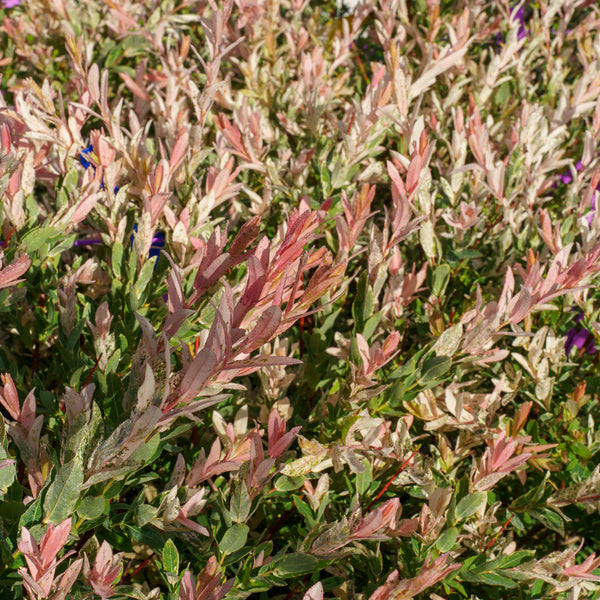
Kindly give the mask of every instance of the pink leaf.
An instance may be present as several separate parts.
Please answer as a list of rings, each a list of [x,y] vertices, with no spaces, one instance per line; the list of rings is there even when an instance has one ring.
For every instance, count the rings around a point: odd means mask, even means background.
[[[71,517],[56,526],[50,523],[47,530],[40,540],[40,552],[42,563],[46,569],[55,560],[58,553],[64,546],[71,531],[72,521]]]
[[[530,293],[524,286],[516,297],[516,302],[510,313],[510,324],[516,324],[522,321],[530,311],[532,307],[532,301]]]
[[[213,352],[207,348],[203,348],[196,355],[187,370],[180,387],[180,393],[179,402],[185,402],[191,400],[204,385],[216,366],[217,362],[216,358]]]
[[[260,232],[260,217],[255,216],[243,225],[229,247],[229,252],[232,257],[236,257],[246,250],[246,249],[258,236]]]
[[[180,586],[179,593],[179,600],[195,600],[195,583],[194,578],[190,571],[186,570],[184,573]]]
[[[15,285],[23,280],[18,278],[27,271],[31,264],[31,259],[25,254],[24,254],[0,271],[0,289]]]
[[[0,402],[8,412],[13,419],[20,422],[21,411],[17,391],[13,381],[11,375],[7,373],[0,376],[1,379],[4,386],[0,391]]]
[[[78,577],[83,564],[83,559],[78,559],[69,566],[62,575],[57,586],[58,590],[52,598],[52,600],[64,600],[67,596]]]
[[[221,367],[223,371],[228,370],[244,368],[259,368],[269,366],[282,366],[287,365],[302,364],[301,360],[291,358],[282,356],[257,356],[257,357],[233,361]]]
[[[312,586],[308,589],[306,593],[303,597],[303,600],[324,600],[324,592],[322,582],[318,582]]]
[[[244,353],[249,353],[259,348],[269,341],[273,338],[281,321],[282,315],[282,309],[278,306],[270,306],[262,313],[257,323],[253,329],[248,335],[246,340],[241,349]]]
[[[183,127],[179,132],[175,141],[171,155],[170,160],[170,166],[172,170],[178,165],[184,156],[187,150],[189,143],[189,134]]]

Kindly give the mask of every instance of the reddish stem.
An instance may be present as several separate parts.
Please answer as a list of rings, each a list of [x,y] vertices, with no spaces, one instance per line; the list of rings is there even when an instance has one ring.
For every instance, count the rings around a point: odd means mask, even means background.
[[[486,551],[495,543],[498,538],[507,527],[513,519],[514,515],[511,515],[510,517],[502,527],[500,531],[498,533],[486,546],[484,551]]]
[[[12,228],[7,237],[4,241],[2,245],[3,247],[7,246],[10,239],[15,232],[16,230],[16,226]]]
[[[149,557],[144,560],[133,572],[129,577],[128,579],[130,580],[138,574],[154,557],[154,553],[152,553]]]
[[[347,135],[349,134],[355,118],[355,113],[352,113],[348,127],[347,131]]]
[[[98,366],[101,356],[99,356],[96,361],[95,364],[87,378],[81,389],[83,390],[89,383],[92,377]]]
[[[372,505],[380,499],[382,495],[386,492],[392,483],[395,478],[403,471],[409,462],[415,455],[418,452],[415,450],[402,464],[393,476],[388,481],[375,498],[371,502],[367,508],[367,513],[371,509]]]

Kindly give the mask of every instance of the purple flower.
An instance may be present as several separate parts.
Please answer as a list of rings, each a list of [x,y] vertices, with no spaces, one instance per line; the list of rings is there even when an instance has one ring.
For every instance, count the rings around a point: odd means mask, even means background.
[[[572,182],[573,178],[572,174],[570,170],[567,170],[562,174],[558,176],[561,181],[564,185],[566,185]],[[577,161],[575,165],[577,171],[581,171],[583,169],[583,165],[581,161]]]
[[[526,37],[529,33],[525,26],[525,18],[524,3],[519,8],[513,7],[510,13],[510,21],[517,20],[519,24],[519,28],[517,36],[518,41],[519,41]],[[504,36],[500,33],[496,33],[496,42],[497,46],[504,44],[505,40]]]
[[[519,23],[519,29],[517,39],[520,40],[527,36],[528,31],[525,27],[525,16],[524,5],[522,5],[517,9],[515,11],[514,7],[511,11],[511,19],[516,19]]]
[[[588,354],[595,354],[597,350],[594,344],[594,336],[592,332],[585,328],[579,325],[572,328],[567,332],[567,339],[565,343],[565,350],[567,357],[570,353],[571,349],[575,346],[579,349],[583,349]],[[575,318],[575,322],[578,323],[583,319],[583,314],[579,313]]]
[[[74,246],[78,247],[79,246],[83,246],[98,245],[102,244],[102,240],[99,238],[86,238],[88,239],[83,239],[77,240],[74,242]]]
[[[591,210],[588,214],[587,219],[588,225],[591,226],[595,214],[596,204],[595,199],[598,192],[599,191],[596,191],[592,197],[591,202]],[[600,189],[600,183],[597,189],[596,190]]]
[[[5,9],[13,8],[19,6],[22,2],[22,0],[2,0]]]

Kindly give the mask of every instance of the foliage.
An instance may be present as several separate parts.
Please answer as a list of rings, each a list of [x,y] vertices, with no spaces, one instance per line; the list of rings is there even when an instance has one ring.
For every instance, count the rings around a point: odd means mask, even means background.
[[[349,5],[309,0],[89,0],[4,0],[0,15],[2,94],[0,98],[0,377],[0,592],[4,598],[191,600],[258,598],[362,599],[599,598],[600,419],[598,362],[600,242],[600,12],[590,0],[522,2],[367,0]]]

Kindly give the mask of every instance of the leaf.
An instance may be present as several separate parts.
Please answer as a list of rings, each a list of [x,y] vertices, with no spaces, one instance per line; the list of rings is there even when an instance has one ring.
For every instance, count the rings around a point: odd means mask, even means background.
[[[302,600],[323,600],[324,596],[324,591],[323,586],[321,582],[318,582],[308,589]]]
[[[164,568],[167,572],[173,574],[178,575],[179,571],[179,555],[176,547],[172,539],[168,539],[163,549],[162,554],[162,560]]]
[[[31,259],[25,254],[24,254],[13,262],[0,270],[0,289],[15,285],[23,280],[18,278],[27,271],[31,264]]]
[[[513,580],[498,573],[494,572],[485,572],[478,574],[478,580],[489,585],[493,585],[503,587],[509,589],[516,588],[518,584]]]
[[[238,523],[242,523],[246,521],[250,512],[252,506],[252,502],[249,495],[245,481],[241,480],[235,486],[231,497],[230,508],[230,513],[232,520]]]
[[[222,553],[226,554],[230,554],[242,548],[245,544],[248,536],[249,528],[246,524],[240,523],[234,523],[231,528],[227,530],[220,542],[218,544]]]
[[[563,537],[565,536],[564,522],[561,516],[557,513],[547,508],[543,508],[541,509],[529,509],[528,514],[550,529],[558,533]]]
[[[452,367],[452,359],[447,356],[435,356],[425,361],[421,369],[421,376],[419,379],[420,384],[438,380],[442,376]]]
[[[80,412],[73,420],[68,423],[68,428],[63,437],[63,442],[61,462],[64,464],[76,458],[86,464],[89,458],[102,439],[104,431],[104,426],[102,414],[96,402],[92,402],[90,413],[88,416],[85,411]]]
[[[147,504],[143,504],[136,507],[134,511],[134,517],[136,524],[140,527],[142,527],[150,522],[157,514],[158,510],[157,508]]]
[[[154,549],[158,550],[163,547],[163,537],[153,526],[147,525],[141,528],[133,525],[123,524],[121,526],[126,535],[132,538],[133,541],[149,546]]]
[[[285,555],[277,564],[276,570],[278,575],[284,576],[289,575],[296,575],[315,572],[320,560],[311,555],[299,552]]]
[[[21,241],[22,245],[26,246],[29,253],[33,253],[42,247],[48,240],[51,236],[57,233],[57,231],[54,227],[48,226],[42,226],[34,229],[24,235]]]
[[[203,386],[217,364],[216,358],[213,352],[207,348],[204,348],[197,353],[192,362],[187,369],[186,373],[181,384],[180,391],[181,395],[180,402],[190,401]]]
[[[324,461],[327,457],[325,452],[321,453],[322,454],[305,456],[294,461],[288,464],[282,469],[282,473],[291,477],[296,477],[307,474],[315,469],[315,467]]]
[[[436,541],[435,545],[439,552],[444,553],[450,551],[455,545],[458,534],[458,529],[455,527],[451,527],[442,533]]]
[[[105,496],[85,496],[77,509],[77,513],[80,518],[87,520],[93,520],[99,517],[103,514],[106,504]]]
[[[444,330],[433,345],[432,350],[436,355],[438,357],[444,356],[449,357],[453,356],[459,347],[463,332],[463,328],[461,322]]]
[[[459,521],[467,519],[478,511],[482,505],[487,504],[487,492],[477,492],[469,495],[463,498],[458,502],[455,513],[456,519]]]
[[[134,285],[135,294],[138,299],[145,298],[144,293],[150,282],[154,271],[155,264],[155,260],[148,260],[144,264]]]
[[[435,235],[433,224],[429,219],[423,222],[419,231],[420,241],[422,247],[425,254],[429,260],[435,259],[437,250],[439,243]]]
[[[352,314],[355,320],[357,333],[362,333],[367,321],[373,314],[374,298],[373,291],[367,280],[367,275],[363,272],[359,280],[356,298],[352,306]]]
[[[433,273],[432,278],[432,285],[431,290],[433,295],[439,298],[443,295],[446,289],[450,279],[451,269],[449,265],[445,263],[438,265]]]
[[[361,461],[365,466],[364,471],[358,473],[356,477],[356,489],[358,494],[362,496],[369,488],[373,480],[372,475],[372,471],[370,463],[366,459]]]
[[[60,468],[56,476],[48,489],[43,505],[43,509],[45,517],[43,522],[59,523],[63,521],[71,515],[79,498],[79,496],[83,482],[83,467],[79,461],[72,460]]]
[[[305,480],[304,476],[292,477],[286,475],[282,475],[275,481],[274,486],[278,491],[287,492],[295,490],[302,486]]]
[[[522,562],[530,559],[534,555],[534,551],[525,550],[521,550],[513,553],[508,556],[503,556],[496,560],[498,567],[504,569],[512,568],[518,566]]]
[[[522,496],[514,500],[510,506],[510,509],[516,512],[521,512],[535,507],[541,503],[544,498],[550,495],[551,491],[546,492],[546,483],[548,478],[546,475],[543,481],[537,486],[530,490]]]
[[[249,353],[259,348],[272,339],[281,321],[282,311],[280,307],[276,306],[269,306],[261,315],[257,323],[253,329],[248,335],[243,347],[244,353]]]
[[[0,417],[0,465],[2,465],[0,468],[0,497],[11,486],[16,476],[16,464],[14,459],[9,455],[5,446],[6,444],[6,437],[3,417]]]

